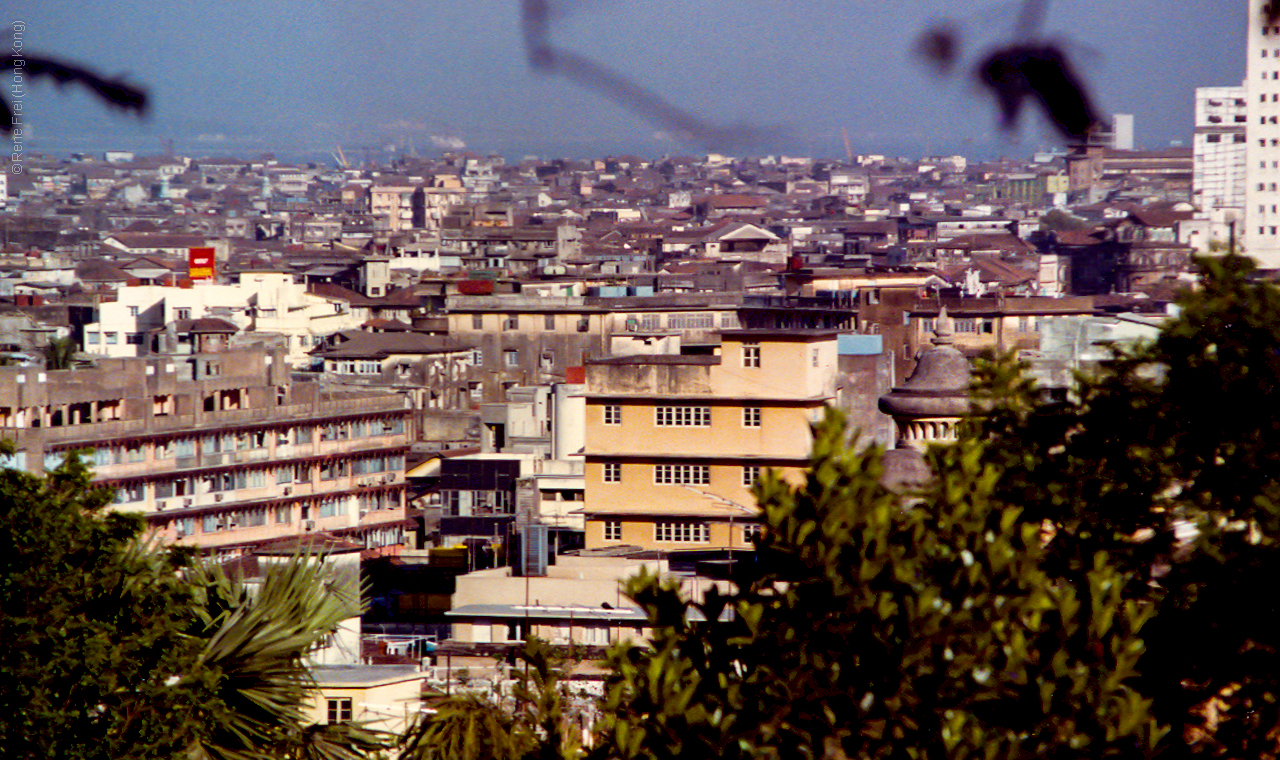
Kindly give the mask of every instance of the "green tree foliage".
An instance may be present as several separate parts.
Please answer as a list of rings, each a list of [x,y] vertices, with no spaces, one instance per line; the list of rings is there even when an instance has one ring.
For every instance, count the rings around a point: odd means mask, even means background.
[[[194,600],[192,589],[178,580],[179,558],[162,554],[139,542],[141,523],[137,517],[102,513],[112,496],[108,490],[90,488],[87,468],[74,456],[43,479],[13,469],[0,469],[0,534],[5,547],[0,553],[0,697],[0,752],[8,757],[104,758],[169,756],[182,747],[183,737],[196,729],[188,693],[172,687],[198,655],[200,642],[186,633]]]
[[[331,575],[314,560],[302,558],[270,568],[254,591],[215,568],[196,564],[189,553],[163,550],[141,539],[144,527],[140,516],[106,512],[110,490],[92,487],[89,470],[74,455],[43,478],[12,469],[0,469],[0,532],[8,544],[0,556],[0,711],[0,753],[7,757],[108,758],[327,758],[345,760],[386,746],[385,738],[358,726],[309,726],[303,711],[311,681],[303,658],[337,623],[359,611],[359,591],[331,583]]]
[[[1041,229],[1057,232],[1076,231],[1088,229],[1089,225],[1086,221],[1060,209],[1054,209],[1050,210],[1040,217],[1040,223]]]
[[[612,717],[598,755],[628,758],[705,757],[1007,758],[1143,756],[1162,734],[1149,714],[1149,702],[1133,686],[1143,645],[1138,635],[1150,610],[1120,596],[1128,578],[1100,551],[1076,585],[1045,574],[1039,527],[1026,522],[1019,507],[999,504],[993,497],[1000,474],[981,443],[965,442],[930,454],[938,479],[908,507],[880,484],[880,450],[850,451],[841,420],[833,413],[817,429],[806,482],[797,488],[770,476],[757,489],[766,527],[755,565],[734,593],[710,594],[703,604],[683,600],[676,589],[643,575],[628,590],[648,611],[656,631],[650,646],[616,651],[606,710]]]
[[[1028,519],[1044,521],[1057,531],[1044,566],[1053,576],[1075,584],[1096,552],[1105,552],[1124,567],[1130,579],[1124,594],[1157,610],[1143,632],[1149,650],[1142,660],[1140,689],[1154,698],[1154,715],[1174,729],[1164,743],[1171,753],[1234,757],[1274,757],[1280,748],[1280,641],[1275,633],[1276,601],[1253,584],[1280,573],[1280,435],[1280,290],[1256,279],[1249,259],[1231,256],[1202,260],[1203,286],[1182,301],[1182,310],[1153,343],[1129,351],[1079,381],[1078,391],[1067,403],[1039,403],[1020,374],[1006,360],[983,367],[988,413],[975,421],[973,434],[987,441],[989,460],[1003,472],[994,496],[1000,503],[1025,505]]]
[[[936,479],[905,503],[879,486],[879,452],[848,452],[833,419],[819,426],[807,480],[799,488],[768,478],[758,488],[766,529],[755,565],[742,575],[740,588],[693,605],[652,577],[641,577],[629,589],[657,626],[651,644],[617,651],[600,756],[851,757],[1276,757],[1280,752],[1280,668],[1277,602],[1255,583],[1280,574],[1280,289],[1258,280],[1248,259],[1229,256],[1202,261],[1203,281],[1152,343],[1130,348],[1079,380],[1068,401],[1048,401],[1008,358],[980,364],[978,410],[961,442],[928,454]]]
[[[359,588],[352,583],[334,583],[329,572],[314,559],[302,558],[266,568],[260,585],[253,590],[211,566],[193,567],[187,577],[200,596],[194,634],[203,644],[188,678],[193,693],[202,695],[201,719],[207,730],[196,734],[192,746],[194,756],[221,760],[266,760],[291,752],[341,757],[345,743],[381,745],[367,732],[308,725],[305,711],[312,682],[303,657],[342,621],[360,612]]]
[[[75,357],[78,347],[74,340],[70,338],[55,338],[50,340],[43,349],[47,369],[52,370],[72,369],[74,367]]]
[[[434,713],[421,716],[407,731],[402,743],[401,760],[555,760],[578,757],[580,748],[576,736],[568,729],[573,723],[567,709],[561,659],[550,645],[538,638],[531,638],[515,653],[516,663],[512,672],[516,679],[509,705],[489,695],[471,692],[448,696],[439,701]]]

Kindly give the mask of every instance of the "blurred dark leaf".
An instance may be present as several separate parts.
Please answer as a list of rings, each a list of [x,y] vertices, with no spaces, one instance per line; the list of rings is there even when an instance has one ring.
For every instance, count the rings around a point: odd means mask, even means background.
[[[1103,124],[1090,100],[1082,82],[1073,70],[1064,53],[1052,45],[1026,45],[1018,44],[995,50],[978,64],[974,76],[996,97],[1001,113],[1001,121],[1004,128],[1009,129],[1016,125],[1028,100],[1038,105],[1060,134],[1071,140],[1081,141],[1093,130]]]
[[[69,84],[78,84],[92,91],[102,100],[109,105],[141,115],[145,114],[148,106],[147,93],[120,80],[106,79],[88,69],[55,60],[29,56],[11,55],[0,63],[0,70],[13,71],[23,71],[33,80],[48,79],[61,88]],[[13,130],[13,115],[8,103],[4,100],[4,109],[0,116],[0,132],[9,133]]]
[[[937,73],[944,74],[950,73],[960,56],[959,52],[960,46],[959,33],[957,29],[947,24],[939,24],[928,29],[920,35],[916,42],[915,49],[916,55],[923,59],[937,69]]]

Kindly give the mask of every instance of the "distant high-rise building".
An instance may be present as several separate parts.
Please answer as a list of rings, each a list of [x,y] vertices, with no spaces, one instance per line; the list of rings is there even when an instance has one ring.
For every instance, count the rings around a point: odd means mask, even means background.
[[[1246,87],[1242,85],[1237,87],[1204,87],[1196,89],[1195,130],[1193,145],[1193,187],[1192,200],[1207,219],[1219,226],[1242,219],[1245,196],[1246,126],[1248,114]]]
[[[1246,77],[1246,166],[1244,250],[1266,268],[1280,268],[1280,24],[1267,23],[1262,10],[1269,0],[1249,0]]]
[[[1134,150],[1134,118],[1132,114],[1113,114],[1113,128],[1112,147],[1117,150]]]

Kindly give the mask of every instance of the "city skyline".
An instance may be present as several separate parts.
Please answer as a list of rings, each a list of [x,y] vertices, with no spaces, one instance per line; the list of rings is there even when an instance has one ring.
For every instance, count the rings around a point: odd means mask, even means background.
[[[1054,137],[1033,118],[1011,137],[1000,133],[992,100],[965,76],[936,77],[912,52],[919,33],[948,18],[962,39],[962,65],[968,68],[983,50],[1012,41],[1016,7],[990,4],[958,8],[938,2],[890,9],[864,3],[787,8],[761,1],[725,7],[715,3],[647,4],[641,8],[601,2],[550,3],[544,37],[560,50],[597,64],[710,125],[740,125],[757,138],[721,146],[678,138],[650,115],[617,104],[555,72],[535,71],[528,62],[528,36],[518,4],[487,1],[467,8],[401,7],[374,1],[315,9],[295,2],[230,9],[175,3],[160,9],[133,2],[110,2],[87,9],[56,1],[24,12],[26,51],[89,64],[107,75],[122,74],[150,91],[155,108],[144,122],[106,110],[84,93],[42,85],[31,88],[26,105],[33,150],[57,153],[114,147],[160,153],[167,139],[189,154],[274,152],[321,156],[333,149],[394,146],[428,153],[450,145],[484,153],[578,157],[608,153],[655,155],[727,150],[745,154],[798,153],[828,158],[844,154],[842,130],[848,130],[853,151],[911,155],[960,152],[977,157],[1026,153],[1054,144]],[[1243,77],[1245,4],[1226,9],[1201,2],[1170,8],[1128,1],[1120,4],[1060,3],[1050,8],[1041,38],[1060,44],[1076,63],[1103,113],[1134,113],[1138,148],[1190,143],[1195,86],[1239,84]]]

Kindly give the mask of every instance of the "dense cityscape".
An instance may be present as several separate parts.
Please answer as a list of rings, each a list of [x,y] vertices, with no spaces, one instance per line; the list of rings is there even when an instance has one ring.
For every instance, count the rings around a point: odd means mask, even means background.
[[[884,448],[878,482],[895,495],[928,483],[930,445],[955,441],[969,407],[974,358],[1004,354],[1020,361],[1043,399],[1068,399],[1078,376],[1107,364],[1114,348],[1155,340],[1198,280],[1196,257],[1246,252],[1268,273],[1280,267],[1275,219],[1278,96],[1280,49],[1265,53],[1280,29],[1252,20],[1246,83],[1197,89],[1190,147],[1135,150],[1143,125],[1116,113],[1083,144],[1018,158],[974,162],[961,155],[909,158],[861,153],[845,134],[845,156],[617,155],[581,160],[334,147],[330,161],[298,164],[270,156],[142,154],[121,150],[53,157],[25,146],[11,157],[21,170],[0,175],[0,433],[12,446],[1,455],[5,468],[42,476],[76,454],[114,495],[110,510],[142,515],[146,535],[253,578],[279,559],[305,552],[365,583],[367,606],[311,650],[308,713],[318,724],[359,723],[398,735],[413,725],[436,692],[512,689],[512,653],[533,636],[572,656],[572,722],[588,738],[606,682],[598,661],[610,645],[650,637],[654,619],[624,592],[627,579],[647,570],[697,601],[727,590],[763,531],[756,483],[767,473],[803,483],[816,432],[829,408],[848,420],[850,448]]]

